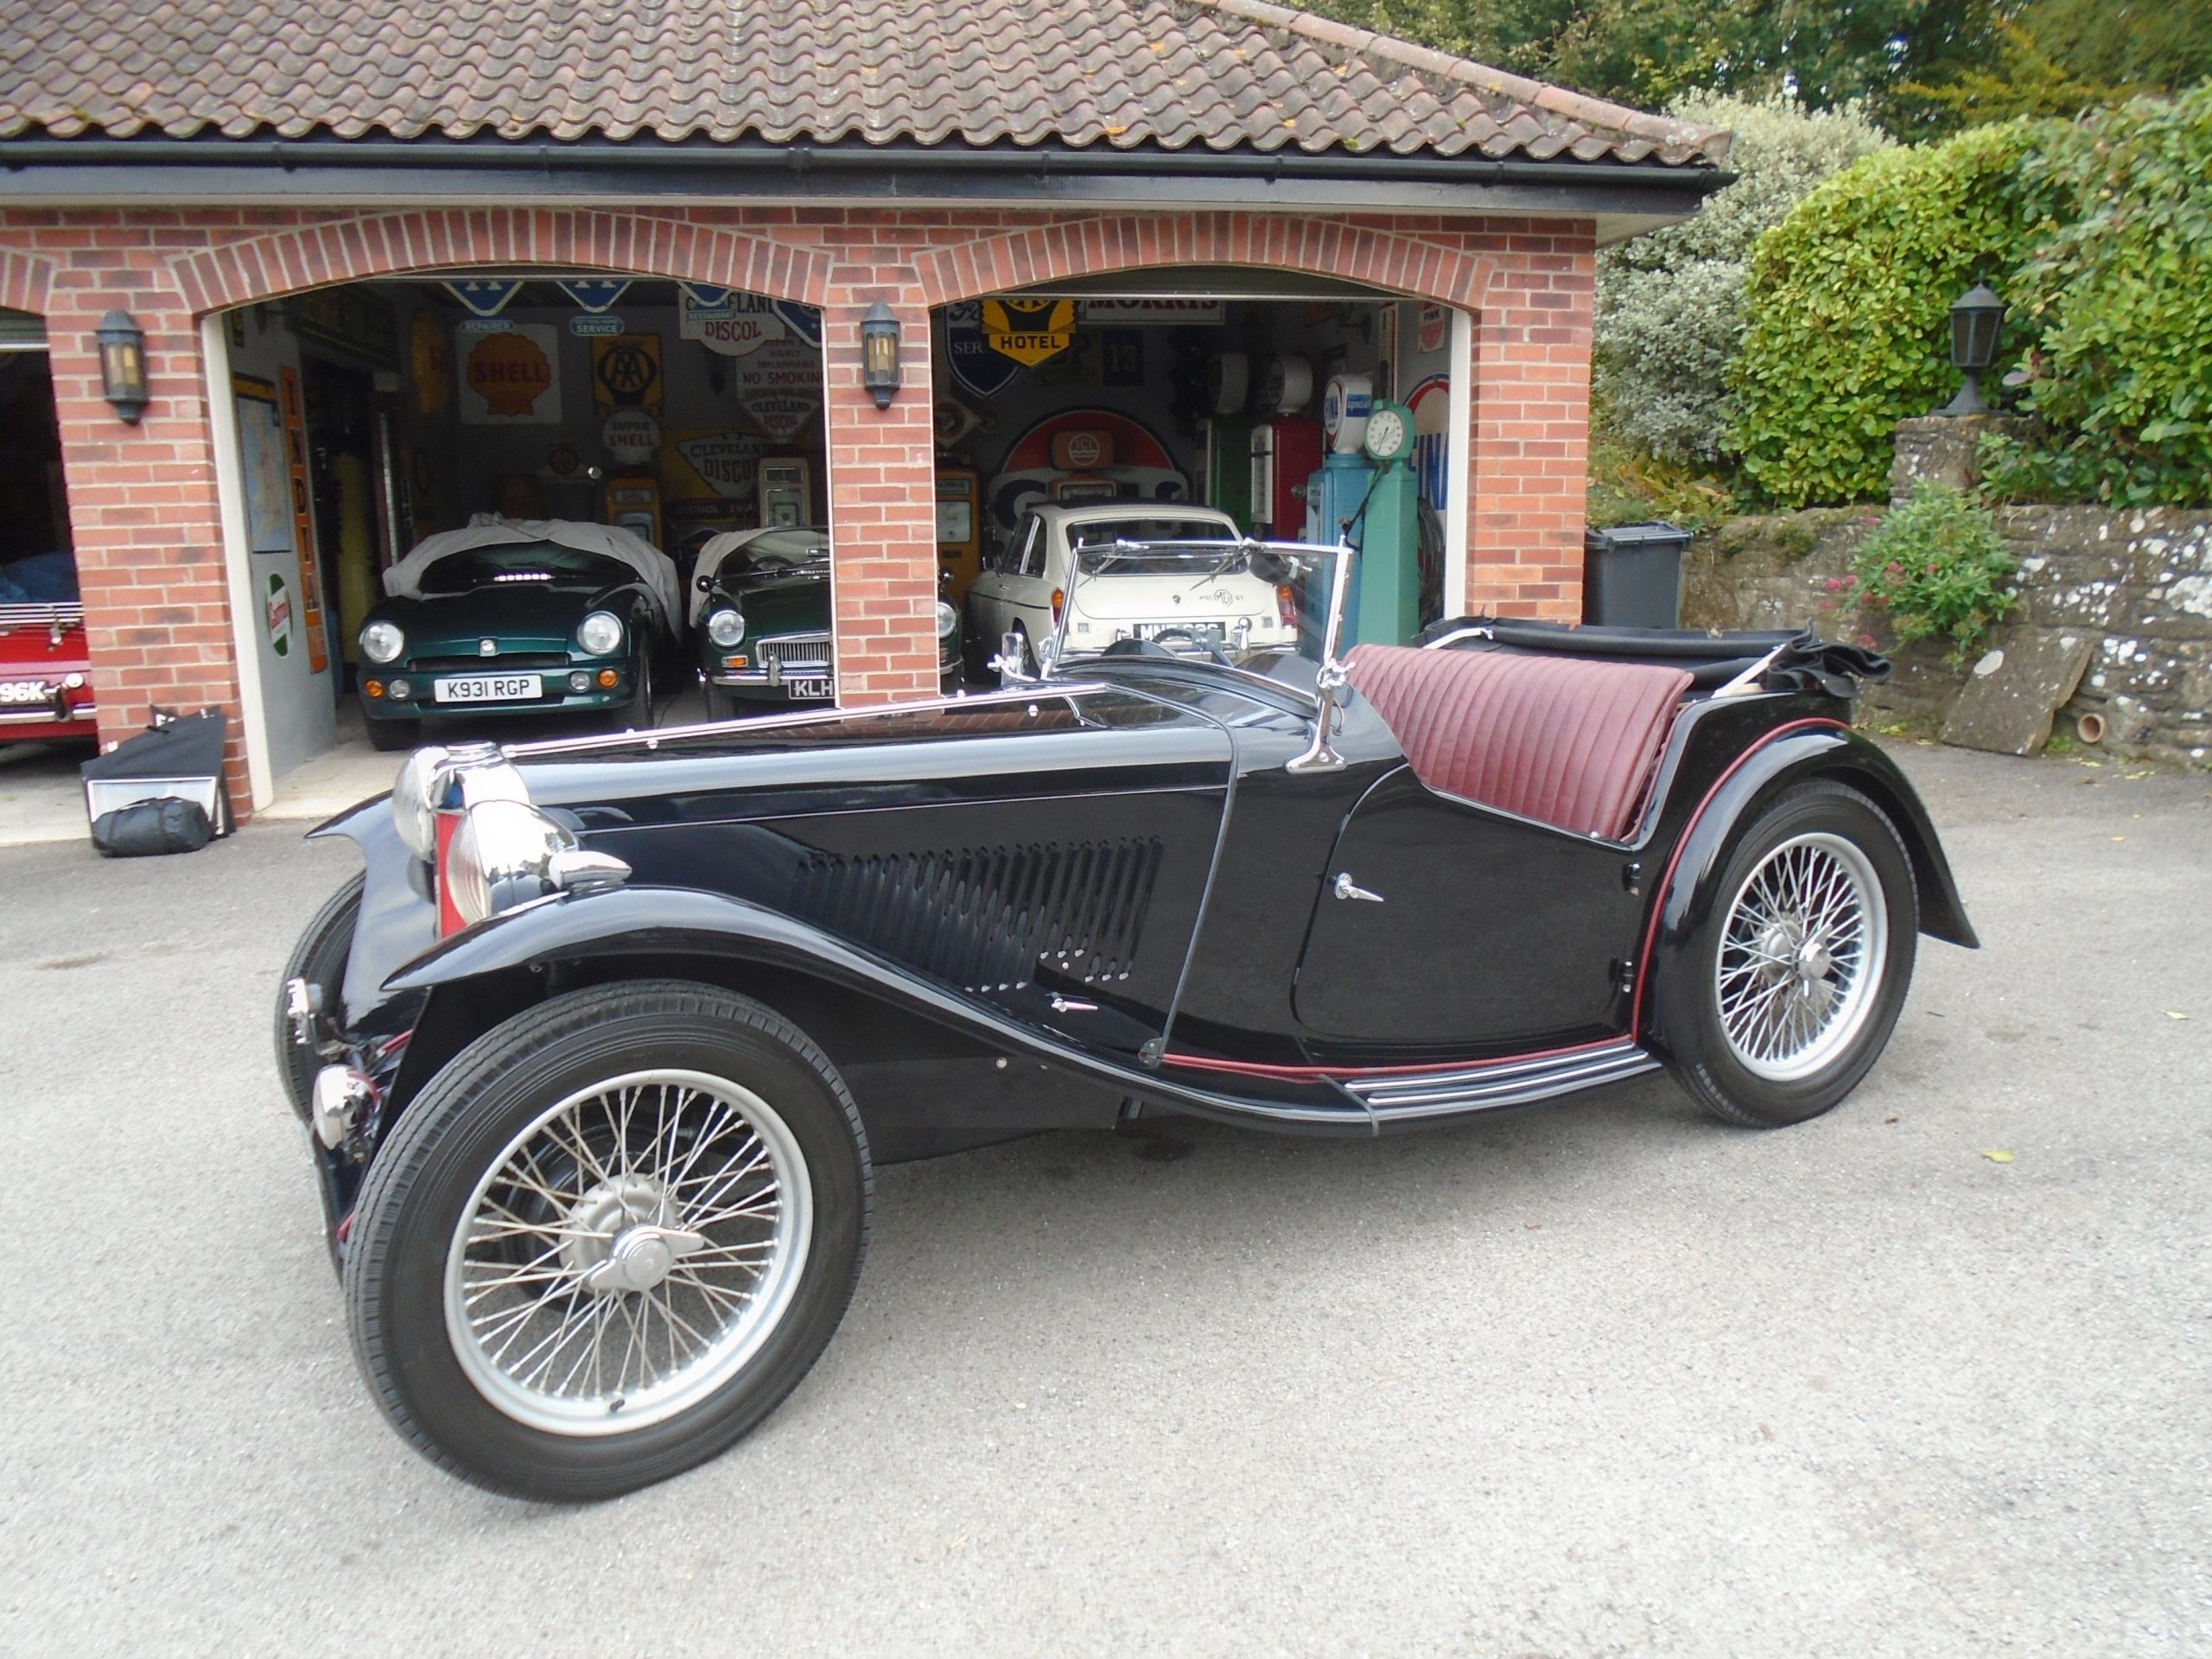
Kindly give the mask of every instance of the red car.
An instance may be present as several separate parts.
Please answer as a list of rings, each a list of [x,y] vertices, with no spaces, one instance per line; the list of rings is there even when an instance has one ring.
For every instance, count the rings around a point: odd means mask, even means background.
[[[0,568],[0,742],[30,740],[92,739],[96,735],[95,702],[81,601],[77,599],[33,598],[45,585],[33,583],[28,566],[66,556],[48,556]]]

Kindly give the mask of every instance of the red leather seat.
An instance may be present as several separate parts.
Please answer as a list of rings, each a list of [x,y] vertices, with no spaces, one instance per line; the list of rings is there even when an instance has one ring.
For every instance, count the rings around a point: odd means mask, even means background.
[[[1630,836],[1675,713],[1693,683],[1689,672],[1670,668],[1554,656],[1360,645],[1347,658],[1350,679],[1396,737],[1417,777],[1429,788],[1588,836],[1618,841]]]

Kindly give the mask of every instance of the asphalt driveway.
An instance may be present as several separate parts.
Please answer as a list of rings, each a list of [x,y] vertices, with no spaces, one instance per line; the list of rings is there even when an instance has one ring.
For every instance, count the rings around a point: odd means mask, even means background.
[[[0,1649],[10,1653],[844,1654],[2104,1655],[2212,1649],[2212,782],[1908,747],[1987,946],[1976,956],[1930,942],[1890,1056],[1851,1102],[1816,1123],[1761,1135],[1707,1122],[1665,1083],[1428,1137],[1314,1144],[1192,1124],[1147,1137],[1054,1135],[880,1175],[874,1244],[855,1303],[821,1365],[757,1435],[700,1472],[615,1504],[564,1511],[489,1499],[435,1472],[384,1427],[355,1376],[302,1153],[270,1065],[269,1004],[293,932],[354,856],[270,825],[189,858],[104,864],[79,843],[0,849]]]

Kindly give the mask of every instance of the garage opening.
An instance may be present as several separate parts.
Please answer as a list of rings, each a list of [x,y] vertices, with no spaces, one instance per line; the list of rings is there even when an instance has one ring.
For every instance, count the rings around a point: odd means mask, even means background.
[[[82,607],[63,481],[60,442],[42,321],[35,315],[0,308],[0,746],[29,741],[82,743],[95,738],[95,694],[89,676]]]
[[[826,697],[830,609],[820,317],[812,308],[716,287],[601,274],[465,270],[320,289],[222,314],[207,326],[231,419],[216,423],[251,759],[257,731],[262,774],[281,781],[335,747],[353,752],[475,738],[519,739],[658,722],[697,710],[703,638],[695,575],[766,528],[791,531],[813,587],[788,631],[818,633]]]
[[[1349,639],[1402,643],[1446,611],[1465,550],[1464,504],[1452,501],[1450,448],[1455,417],[1452,372],[1467,337],[1452,310],[1352,283],[1274,271],[1201,268],[1066,283],[954,304],[936,312],[938,539],[942,571],[964,608],[971,674],[1014,632],[1031,642],[1056,630],[1071,549],[1103,537],[1208,539],[1245,534],[1361,548]],[[1274,619],[1224,618],[1194,625],[1199,633],[1224,626],[1271,626]],[[1177,640],[1195,631],[1178,619],[1161,620]],[[1311,610],[1319,595],[1293,595],[1284,603]]]

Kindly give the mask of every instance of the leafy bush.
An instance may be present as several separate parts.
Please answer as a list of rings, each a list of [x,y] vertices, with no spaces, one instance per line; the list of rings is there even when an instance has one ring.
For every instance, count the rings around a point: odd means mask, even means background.
[[[1858,547],[1852,576],[1840,580],[1866,603],[1889,613],[1901,644],[1931,636],[1951,639],[1953,662],[1961,662],[1977,649],[1990,626],[2011,612],[2018,602],[2007,586],[2017,568],[1991,515],[1956,489],[1923,482],[1908,502],[1890,512]]]
[[[2055,130],[2019,169],[2024,198],[2038,229],[2008,293],[2018,321],[2006,330],[2024,346],[2024,408],[2038,423],[2027,443],[1993,443],[1984,459],[1992,488],[2021,499],[2192,505],[2212,500],[2212,82],[2173,100],[2141,99]]]
[[[1877,151],[1823,182],[1758,243],[1751,264],[1744,347],[1728,377],[1737,402],[1727,442],[1756,487],[1770,499],[1794,506],[1866,499],[1885,493],[1897,421],[1929,412],[1956,392],[1960,376],[1948,364],[1948,306],[1978,279],[2002,284],[2018,259],[2024,224],[2019,167],[2040,126],[2018,123],[1971,130],[1939,144]]]
[[[1726,373],[1743,340],[1745,278],[1753,245],[1819,183],[1847,165],[1888,145],[1889,140],[1855,105],[1824,113],[1809,112],[1785,96],[1763,100],[1716,99],[1683,103],[1673,113],[1690,123],[1732,130],[1729,164],[1737,181],[1708,198],[1695,218],[1605,251],[1599,260],[1596,321],[1595,391],[1607,428],[1634,450],[1663,462],[1713,462],[1730,415]]]

